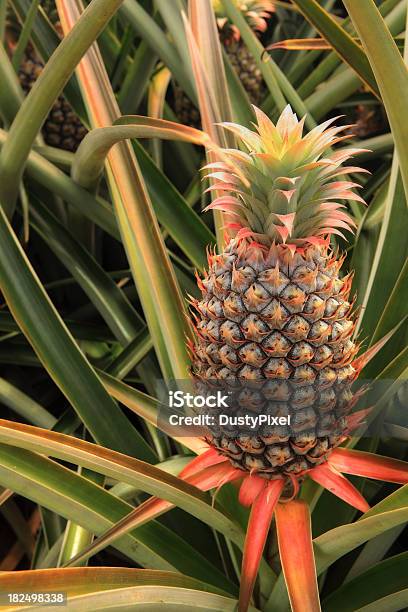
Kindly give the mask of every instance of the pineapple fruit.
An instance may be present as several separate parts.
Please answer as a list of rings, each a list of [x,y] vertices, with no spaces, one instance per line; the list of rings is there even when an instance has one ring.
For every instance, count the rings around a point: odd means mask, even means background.
[[[356,376],[353,360],[358,348],[352,338],[354,325],[350,295],[351,276],[339,277],[342,259],[329,248],[330,234],[342,234],[341,230],[351,230],[354,224],[338,201],[342,199],[363,201],[352,189],[358,185],[338,178],[348,172],[358,172],[360,168],[340,166],[357,150],[324,154],[329,147],[347,137],[338,135],[349,126],[333,127],[331,119],[302,136],[303,124],[287,106],[275,126],[263,112],[255,108],[257,119],[256,132],[233,123],[224,123],[224,128],[233,132],[246,152],[235,148],[225,151],[240,172],[234,172],[224,160],[205,166],[219,195],[208,208],[221,210],[233,220],[227,227],[235,233],[221,253],[209,253],[209,268],[198,282],[202,295],[201,300],[193,300],[195,340],[191,346],[193,378],[197,389],[204,393],[217,388],[234,390],[233,401],[229,403],[231,415],[246,412],[291,415],[291,426],[260,430],[251,435],[233,426],[210,428],[207,441],[230,460],[234,466],[269,479],[300,477],[308,470],[325,461],[331,450],[344,440],[347,414],[354,402],[350,387]]]
[[[45,143],[48,145],[72,152],[75,152],[87,132],[87,130],[64,97],[60,96],[54,104],[43,126],[42,133]],[[30,91],[41,72],[44,66],[42,61],[33,47],[29,45],[24,54],[18,74],[21,86],[26,94]]]
[[[75,152],[86,134],[87,130],[64,97],[60,96],[54,104],[43,126],[42,133],[45,144],[68,151]],[[26,94],[30,91],[44,67],[44,63],[33,45],[29,43],[25,51],[19,68],[18,75],[22,89]],[[14,18],[10,15],[7,34],[8,48],[11,56],[15,47],[19,30]],[[61,27],[58,21],[58,14],[54,2],[47,1],[42,4],[43,9],[59,34],[62,35]]]
[[[262,75],[252,55],[241,38],[239,30],[230,22],[226,15],[221,0],[213,0],[213,6],[216,17],[221,42],[227,53],[232,66],[236,72],[252,103],[259,106],[266,92],[266,90]],[[235,0],[235,2],[244,15],[254,32],[260,33],[265,31],[267,27],[267,21],[275,9],[272,0]],[[176,115],[181,123],[199,128],[200,122],[199,112],[180,87],[174,86],[174,104]]]

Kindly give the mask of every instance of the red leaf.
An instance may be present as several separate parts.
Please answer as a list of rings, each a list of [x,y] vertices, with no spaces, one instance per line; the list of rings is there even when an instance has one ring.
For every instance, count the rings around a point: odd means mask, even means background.
[[[247,507],[251,506],[254,501],[259,494],[262,490],[267,484],[265,480],[258,476],[254,475],[250,475],[245,478],[240,488],[239,495],[239,501],[243,506]]]
[[[220,465],[213,465],[203,470],[196,474],[193,474],[184,479],[189,483],[204,491],[207,491],[213,488],[219,488],[225,484],[232,481],[243,477],[243,473],[240,469],[234,468],[228,461]]]
[[[246,612],[249,605],[258,570],[263,551],[270,526],[274,510],[283,489],[284,483],[283,479],[272,481],[266,486],[253,503],[249,519],[244,549],[243,555],[238,612]]]
[[[209,466],[217,464],[227,460],[227,458],[219,453],[215,448],[209,448],[206,452],[196,457],[180,472],[179,477],[185,479],[190,475],[198,472]]]
[[[225,483],[242,476],[242,472],[234,468],[229,462],[224,465],[213,465],[197,473],[191,474],[183,479],[203,491],[207,491],[213,488],[218,487]],[[140,505],[130,514],[125,517],[122,521],[131,524],[139,525],[145,522],[153,519],[174,507],[171,502],[155,497],[151,497]],[[201,456],[196,458],[201,460]]]
[[[363,423],[367,416],[369,416],[372,410],[372,407],[361,410],[351,414],[347,418],[347,431],[352,432],[356,429]],[[339,470],[342,471],[344,470]]]
[[[201,469],[198,473],[191,473],[182,479],[203,491],[207,491],[213,488],[218,487],[225,483],[242,476],[242,472],[234,468],[229,462],[224,465],[213,465],[205,469]],[[130,524],[137,526],[153,519],[157,517],[161,514],[175,507],[171,502],[156,497],[152,497],[141,504],[121,521],[121,525]],[[192,460],[198,468],[198,463],[205,464],[205,461],[197,461],[203,459],[204,455]],[[187,470],[191,464],[189,464],[183,471]],[[207,456],[207,462],[211,458]],[[105,535],[110,534],[109,530]]]
[[[308,476],[313,480],[349,504],[358,509],[363,513],[369,510],[370,506],[357,489],[339,472],[331,465],[329,463],[325,463],[314,468],[308,472]]]
[[[402,484],[408,483],[408,463],[398,460],[360,451],[343,448],[338,448],[333,451],[329,458],[329,462],[339,471],[354,475],[380,480]]]
[[[310,515],[308,505],[302,501],[290,501],[292,502],[279,504],[275,512],[279,549],[283,572],[293,612],[317,612],[321,610],[320,605],[311,532]]]

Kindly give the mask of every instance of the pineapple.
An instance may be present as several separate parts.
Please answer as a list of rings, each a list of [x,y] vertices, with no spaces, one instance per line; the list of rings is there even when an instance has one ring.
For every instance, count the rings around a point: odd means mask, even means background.
[[[75,152],[87,132],[87,130],[64,97],[60,96],[53,106],[42,129],[43,138],[46,144],[52,146],[69,151]],[[18,74],[22,89],[26,94],[30,91],[45,65],[33,45],[29,43],[24,53]],[[14,20],[11,16],[7,34],[9,51],[12,55],[18,36],[18,27]],[[44,10],[61,36],[62,34],[54,2],[47,2],[42,5]]]
[[[227,19],[221,0],[213,0],[213,6],[217,21],[220,39],[228,55],[229,59],[250,99],[253,104],[259,105],[264,97],[266,90],[262,75],[252,55],[241,38],[239,30]],[[234,0],[255,33],[265,32],[270,14],[274,12],[274,3],[270,0]],[[199,127],[200,123],[199,112],[180,87],[174,86],[174,102],[176,114],[181,123],[195,127]]]
[[[55,147],[69,151],[75,152],[87,132],[87,130],[64,97],[60,96],[54,104],[43,126],[42,133],[46,144]],[[33,47],[30,44],[25,51],[21,65],[18,74],[21,86],[25,93],[29,92],[42,70],[44,65]]]
[[[358,348],[352,337],[355,327],[350,296],[351,275],[339,277],[343,258],[330,250],[330,234],[342,235],[341,229],[351,230],[354,224],[338,200],[363,200],[351,190],[358,185],[337,177],[361,169],[341,166],[356,150],[323,155],[330,146],[348,137],[338,135],[349,126],[333,127],[330,119],[303,136],[303,123],[288,106],[275,124],[256,107],[256,132],[230,122],[222,125],[234,134],[248,152],[234,148],[225,151],[239,170],[236,174],[224,160],[206,165],[215,190],[221,193],[208,208],[221,210],[233,220],[227,227],[236,233],[221,253],[209,253],[209,268],[198,282],[202,295],[201,300],[193,300],[195,340],[191,346],[193,379],[199,392],[217,389],[231,390],[233,399],[229,404],[231,414],[254,413],[290,416],[290,426],[259,429],[253,435],[233,426],[211,428],[206,440],[237,467],[268,479],[298,478],[327,459],[332,449],[340,444],[346,433],[346,417],[354,400],[350,388],[358,372],[352,362]]]

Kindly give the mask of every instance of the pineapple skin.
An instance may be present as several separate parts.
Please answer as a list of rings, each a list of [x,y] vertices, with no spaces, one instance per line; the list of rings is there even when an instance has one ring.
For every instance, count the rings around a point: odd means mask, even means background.
[[[86,134],[87,130],[64,97],[60,96],[56,101],[51,110],[43,126],[42,133],[46,144],[55,147],[72,152],[75,152]],[[26,50],[18,74],[21,86],[26,94],[30,91],[45,66],[38,56],[34,48],[30,44]]]
[[[266,478],[300,477],[308,470],[325,461],[332,450],[343,441],[346,433],[346,416],[352,405],[351,385],[357,375],[351,362],[358,348],[351,339],[354,327],[349,298],[351,277],[338,278],[342,260],[334,256],[326,246],[308,246],[293,253],[283,245],[272,245],[269,249],[247,240],[232,240],[221,255],[209,255],[209,269],[198,282],[203,298],[192,302],[195,312],[195,343],[192,349],[192,374],[197,390],[203,392],[219,387],[224,391],[238,386],[237,400],[231,407],[231,413],[247,412],[291,415],[291,426],[258,431],[252,436],[230,426],[209,431],[207,441],[230,460],[234,466]]]

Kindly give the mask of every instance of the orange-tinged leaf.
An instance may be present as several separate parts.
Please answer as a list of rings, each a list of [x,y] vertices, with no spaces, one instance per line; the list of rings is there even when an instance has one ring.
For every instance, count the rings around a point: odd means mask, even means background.
[[[119,224],[123,243],[156,353],[164,378],[184,379],[188,374],[189,362],[184,338],[190,334],[183,297],[167,252],[159,225],[133,150],[129,142],[119,142],[116,147],[111,146],[93,153],[97,159],[90,166],[102,170],[106,160],[106,176],[112,198],[113,207]],[[97,44],[95,43],[77,66],[77,75],[91,126],[106,131],[121,114]],[[78,19],[80,2],[58,1],[59,16],[65,33],[69,32]],[[100,135],[100,130],[95,129],[88,133],[87,138],[96,132]],[[87,149],[85,138],[81,144]],[[72,171],[76,168],[74,160]]]
[[[338,471],[331,465],[326,463],[325,463],[307,472],[310,478],[322,486],[347,503],[358,509],[363,513],[369,510],[370,506],[357,489]]]
[[[352,432],[363,424],[365,420],[370,414],[372,410],[372,407],[361,410],[351,414],[347,418],[347,431]]]
[[[136,115],[126,115],[113,120],[113,125],[92,130],[84,138],[74,158],[71,173],[74,180],[83,187],[90,188],[96,184],[103,170],[106,159],[112,153],[111,149],[114,145],[129,139],[156,138],[186,142],[203,146],[207,148],[209,152],[216,154],[229,168],[239,176],[244,185],[248,186],[249,182],[234,160],[229,152],[227,153],[205,132],[186,126],[171,121]]]
[[[182,471],[179,476],[182,478],[187,479],[191,475],[196,473],[206,468],[211,466],[228,460],[222,455],[214,448],[210,448],[202,454],[192,460]]]
[[[291,502],[278,504],[275,512],[279,549],[283,572],[293,612],[317,612],[321,610],[320,606],[315,563],[312,542],[309,506],[304,501],[291,501]]]
[[[153,585],[157,587],[164,585],[175,587],[186,587],[189,582],[191,587],[200,590],[204,588],[204,584],[197,580],[186,576],[178,572],[124,567],[83,567],[79,568],[53,568],[29,570],[24,570],[16,572],[4,572],[0,577],[0,583],[2,591],[11,591],[18,592],[23,590],[46,591],[52,586],[53,590],[66,592],[69,598],[84,594],[123,588],[133,586]]]
[[[265,479],[263,479],[255,474],[249,476],[245,478],[240,488],[239,495],[239,501],[243,506],[250,507],[260,493],[266,485]]]
[[[343,448],[339,448],[334,450],[330,456],[329,461],[337,470],[350,474],[380,480],[402,484],[408,483],[408,463],[403,461],[382,456],[375,455],[367,452]]]
[[[133,510],[95,540],[67,563],[66,567],[77,564],[92,555],[94,555],[99,551],[107,546],[122,535],[132,530],[174,508],[174,504],[158,497],[151,497]],[[192,469],[189,464],[181,474],[190,468],[189,476],[184,478],[185,481],[195,486],[203,491],[207,491],[242,477],[242,472],[233,467],[229,461],[222,465],[215,464],[197,473],[195,467],[199,468],[206,463],[203,459],[204,455],[192,461]],[[207,463],[210,460],[211,454],[206,452]]]
[[[292,50],[296,51],[301,50],[325,50],[332,49],[332,47],[325,39],[319,38],[305,38],[301,39],[288,39],[277,42],[265,48],[265,51],[269,51],[282,49],[287,50]]]
[[[193,474],[186,479],[186,482],[195,486],[204,492],[214,488],[218,489],[229,482],[242,478],[242,471],[233,467],[231,463],[228,461],[218,465],[214,465],[207,468],[196,474]]]
[[[204,129],[211,134],[211,130],[215,130],[213,138],[218,142],[216,138],[220,136],[214,124],[220,121],[232,121],[232,109],[226,77],[219,34],[211,0],[189,0],[189,23],[185,23],[194,76],[197,86],[199,103]],[[200,85],[203,78],[209,86],[209,91],[200,91]],[[207,105],[211,98],[211,108]]]
[[[283,479],[271,481],[262,491],[255,500],[252,507],[248,525],[243,555],[241,577],[239,603],[238,612],[246,612],[249,605],[257,574],[263,551],[275,508],[283,489],[284,483]]]
[[[366,351],[358,357],[353,362],[353,366],[359,373],[369,363],[388,341],[392,337],[399,327],[400,327],[401,323],[400,323],[391,330]]]
[[[106,530],[102,535],[98,537],[90,544],[84,548],[76,555],[71,558],[63,567],[73,566],[81,562],[100,551],[122,535],[143,524],[159,516],[174,507],[173,503],[154,497],[152,497],[140,505],[113,525],[110,529]]]
[[[324,50],[330,50],[334,48],[324,38],[303,38],[301,39],[288,39],[277,42],[266,47],[264,51],[270,51],[283,49],[284,50],[300,51],[301,50],[313,50],[317,51]],[[400,50],[403,46],[404,38],[396,38],[395,41]],[[359,38],[353,40],[358,44],[360,44]]]
[[[235,140],[229,135],[218,128],[217,123],[232,120],[232,111],[218,31],[211,0],[189,0],[188,7],[189,19],[183,16],[193,75],[197,93],[201,119],[204,131],[210,135],[212,140],[222,147],[233,146]],[[225,220],[222,210],[214,210],[214,216],[218,246],[222,246],[223,241]],[[209,163],[217,160],[216,154],[207,150],[207,156]]]

